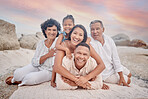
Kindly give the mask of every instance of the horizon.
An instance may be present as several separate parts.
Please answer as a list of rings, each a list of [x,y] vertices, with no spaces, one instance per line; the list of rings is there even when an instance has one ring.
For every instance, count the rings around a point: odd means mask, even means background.
[[[37,32],[41,32],[40,25],[42,23],[48,19],[53,18],[60,22],[62,28],[62,20],[65,16],[69,14],[73,15],[73,16],[75,20],[75,24],[80,24],[84,25],[89,35],[90,33],[89,25],[91,21],[98,19],[102,21],[104,25],[105,29],[104,33],[110,36],[114,36],[114,35],[123,33],[129,36],[130,40],[135,39],[140,39],[146,42],[148,42],[148,8],[147,3],[148,5],[148,0],[103,0],[105,1],[99,0],[77,0],[73,1],[69,0],[43,0],[45,1],[37,0],[36,1],[30,0],[19,1],[17,0],[1,0],[0,3],[0,13],[1,11],[0,19],[15,24],[16,28],[16,33],[19,34],[34,34]]]

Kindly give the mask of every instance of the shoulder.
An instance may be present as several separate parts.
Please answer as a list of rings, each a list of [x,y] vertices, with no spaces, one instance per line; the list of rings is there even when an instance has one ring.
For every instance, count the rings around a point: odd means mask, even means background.
[[[62,32],[61,34],[59,34],[58,38],[63,37],[63,36]]]
[[[58,39],[58,38],[57,36],[54,41],[55,43]]]
[[[109,36],[105,34],[104,33],[104,37],[107,42],[108,40],[108,43],[114,43],[114,40]]]
[[[90,71],[94,70],[96,68],[97,64],[95,59],[91,57],[90,56],[88,60],[87,61],[87,65],[86,63],[87,67],[87,70]]]
[[[93,37],[89,37],[91,45],[92,44],[96,44],[98,42],[100,41],[94,40],[94,38]]]
[[[41,46],[45,44],[44,41],[45,43],[45,38],[44,40],[40,40],[37,44],[37,46]]]
[[[64,57],[62,63],[62,65],[66,68],[70,67],[72,63],[72,59],[70,59],[65,56]]]
[[[61,45],[64,46],[69,47],[69,45],[70,41],[68,40],[66,40],[62,42]]]
[[[92,63],[96,63],[96,60],[90,56],[89,59],[90,62]]]
[[[97,65],[96,60],[90,56],[88,60],[89,64],[96,67]]]
[[[45,38],[44,40],[40,40],[36,45],[36,51],[40,50],[45,48],[45,42],[44,44]]]
[[[101,43],[99,41],[95,40],[91,37],[90,36],[91,42],[90,40],[90,44],[95,50],[96,48],[97,47],[101,45]]]

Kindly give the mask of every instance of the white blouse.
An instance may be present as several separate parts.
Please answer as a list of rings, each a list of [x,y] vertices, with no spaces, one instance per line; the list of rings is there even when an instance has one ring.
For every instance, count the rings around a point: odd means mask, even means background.
[[[48,53],[51,48],[54,48],[57,40],[57,39],[56,37],[50,48],[47,48],[45,44],[45,40],[41,40],[37,45],[36,51],[34,57],[32,59],[32,64],[34,67],[38,67],[40,71],[41,70],[47,70],[52,71],[52,67],[54,64],[54,60],[55,56],[53,57],[51,57],[46,60],[45,61],[43,64],[38,63],[40,62],[40,58],[44,55]]]
[[[102,72],[102,76],[103,80],[104,80],[114,73],[120,72],[123,71],[122,65],[119,58],[116,46],[114,42],[111,37],[107,36],[108,35],[103,34],[104,42],[105,40],[103,47],[102,45],[99,41],[95,40],[91,37],[91,41],[90,43],[95,50],[100,56],[104,63],[106,67],[104,71]]]

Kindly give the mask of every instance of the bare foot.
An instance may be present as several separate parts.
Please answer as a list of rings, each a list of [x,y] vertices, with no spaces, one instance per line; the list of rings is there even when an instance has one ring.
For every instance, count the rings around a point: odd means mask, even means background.
[[[51,86],[55,88],[56,87],[56,83],[51,81]]]
[[[107,90],[109,90],[109,86],[103,83],[102,89]]]
[[[132,75],[130,72],[128,76],[130,79]]]
[[[129,76],[128,79],[127,84],[130,84],[131,82],[131,80]]]

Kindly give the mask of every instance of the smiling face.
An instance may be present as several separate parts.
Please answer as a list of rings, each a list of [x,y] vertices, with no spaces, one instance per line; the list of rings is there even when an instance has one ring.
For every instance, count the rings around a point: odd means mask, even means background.
[[[97,23],[91,24],[91,36],[95,39],[96,39],[101,36],[102,36],[102,35],[104,31],[104,29],[98,21]]]
[[[75,49],[74,54],[74,59],[76,68],[80,70],[80,69],[84,67],[86,63],[89,58],[90,54],[90,52],[88,48],[84,46],[79,46]]]
[[[57,28],[54,24],[52,27],[47,27],[47,29],[45,31],[46,35],[48,39],[55,39],[57,34]]]
[[[63,28],[64,30],[68,35],[69,33],[74,26],[74,24],[72,20],[70,19],[66,19],[65,21],[64,19]]]
[[[84,32],[81,28],[77,27],[73,30],[73,31],[71,35],[71,43],[76,46],[78,44],[83,41],[84,37]]]

